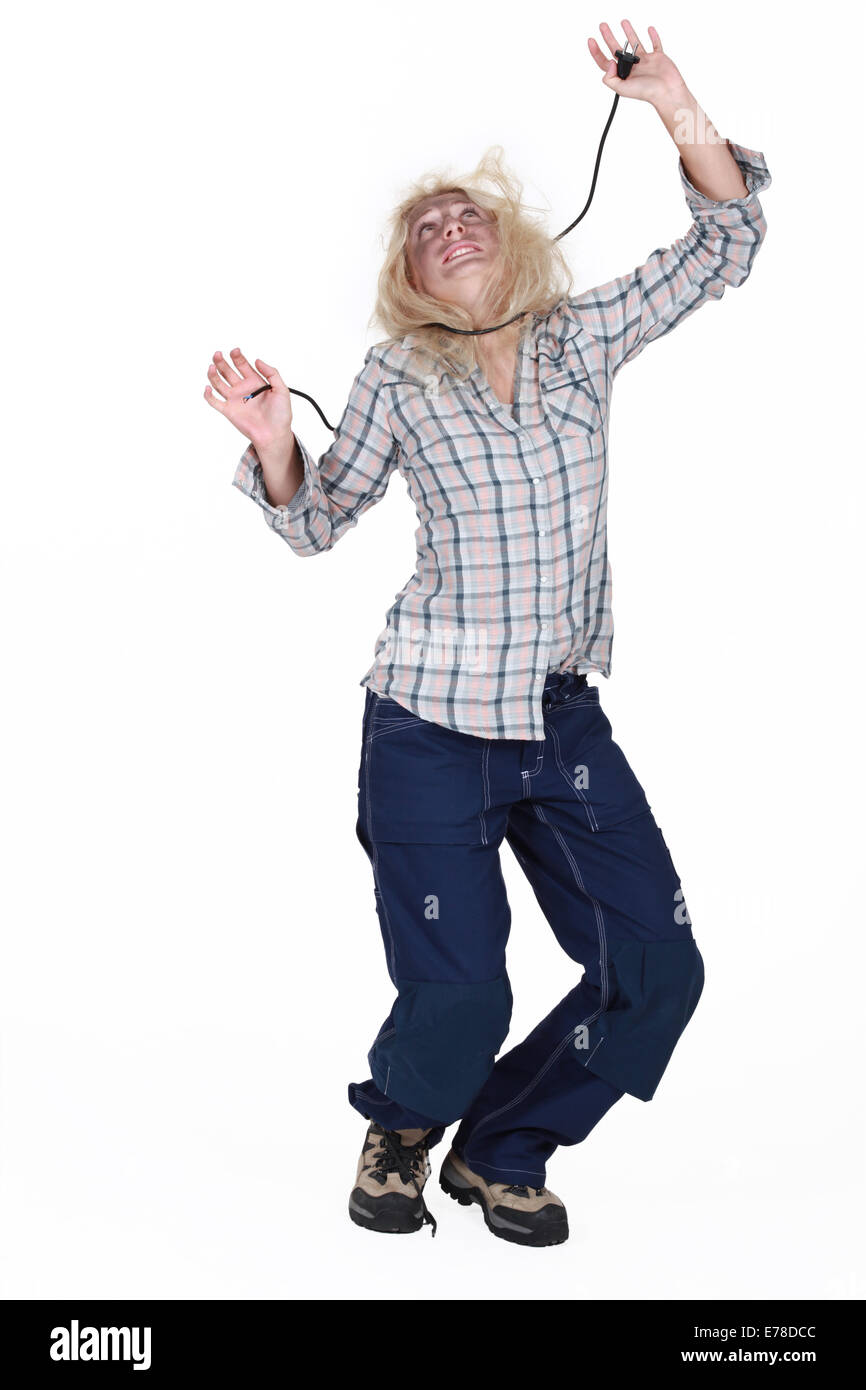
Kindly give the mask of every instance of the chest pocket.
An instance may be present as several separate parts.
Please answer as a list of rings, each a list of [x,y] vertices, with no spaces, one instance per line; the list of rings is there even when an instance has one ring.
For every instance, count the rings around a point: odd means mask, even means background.
[[[540,381],[540,392],[545,411],[552,426],[559,433],[586,438],[602,426],[602,414],[594,387],[588,373],[579,365],[556,371]]]

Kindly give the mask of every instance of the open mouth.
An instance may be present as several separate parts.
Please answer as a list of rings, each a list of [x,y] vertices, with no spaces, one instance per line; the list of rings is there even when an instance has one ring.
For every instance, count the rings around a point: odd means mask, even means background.
[[[467,242],[461,242],[450,249],[443,258],[442,264],[450,263],[458,259],[461,259],[468,255],[481,253],[481,247],[475,243]]]

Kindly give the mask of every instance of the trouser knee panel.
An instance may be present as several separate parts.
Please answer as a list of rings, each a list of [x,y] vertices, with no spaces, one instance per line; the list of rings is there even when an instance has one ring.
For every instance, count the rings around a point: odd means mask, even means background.
[[[509,1029],[512,997],[507,977],[484,982],[437,982],[397,980],[399,994],[392,1013],[393,1027],[382,1034],[368,1054],[372,1077],[381,1091],[401,1104],[446,1124],[459,1118],[486,1079]]]

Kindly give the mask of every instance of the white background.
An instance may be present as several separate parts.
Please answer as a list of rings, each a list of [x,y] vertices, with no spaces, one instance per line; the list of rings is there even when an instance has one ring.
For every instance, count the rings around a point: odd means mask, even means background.
[[[237,4],[48,5],[6,17],[3,604],[2,1291],[6,1297],[440,1299],[863,1298],[862,1245],[862,684],[862,162],[861,81],[842,49],[860,27],[855,6],[794,4],[656,5],[628,13],[644,40],[650,22],[722,135],[765,154],[775,182],[761,197],[769,228],[750,279],[652,345],[617,379],[611,422],[610,542],[615,588],[614,670],[601,699],[673,850],[708,973],[704,996],[651,1104],[625,1097],[582,1145],[556,1154],[547,1177],[569,1208],[571,1240],[546,1252],[507,1246],[429,1183],[440,1234],[385,1241],[351,1225],[345,1209],[365,1126],[345,1099],[391,1001],[368,862],[354,834],[364,674],[388,605],[414,568],[414,511],[396,473],[386,498],[329,554],[301,562],[230,482],[246,441],[203,400],[207,366],[216,347],[265,358],[337,420],[366,349],[386,216],[410,180],[434,165],[463,173],[495,142],[558,232],[583,207],[611,97],[585,43],[613,13],[569,4],[238,6]],[[673,143],[649,105],[620,100],[590,212],[566,242],[578,291],[629,270],[688,229]],[[509,959],[516,1043],[575,981],[507,847],[502,854],[514,919]],[[297,401],[297,433],[319,454],[331,440],[310,406]]]

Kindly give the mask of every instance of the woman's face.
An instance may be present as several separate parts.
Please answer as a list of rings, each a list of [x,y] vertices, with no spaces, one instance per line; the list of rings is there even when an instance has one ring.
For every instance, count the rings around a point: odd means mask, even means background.
[[[407,247],[412,282],[419,291],[444,301],[471,308],[478,298],[499,253],[498,227],[491,213],[457,192],[453,191],[419,202],[410,214]]]

